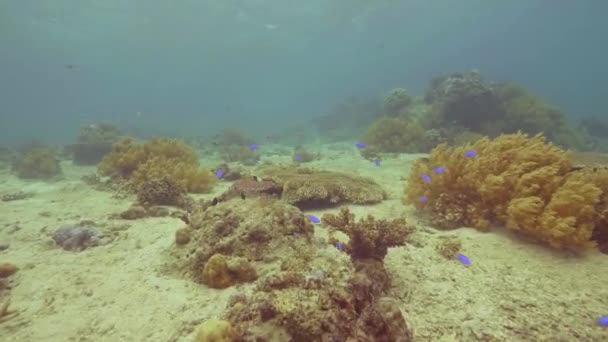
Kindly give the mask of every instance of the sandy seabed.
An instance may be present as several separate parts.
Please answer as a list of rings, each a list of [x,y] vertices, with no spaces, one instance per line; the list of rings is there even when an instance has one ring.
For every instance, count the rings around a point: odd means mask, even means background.
[[[0,243],[10,243],[9,248],[0,252],[0,263],[7,262],[17,265],[20,269],[11,279],[10,308],[19,312],[15,317],[0,323],[0,341],[192,341],[194,328],[203,320],[221,315],[230,296],[241,291],[242,286],[217,291],[187,280],[172,277],[161,271],[175,240],[175,230],[185,225],[179,219],[164,217],[127,221],[110,218],[111,214],[126,210],[135,198],[116,198],[110,193],[95,190],[81,180],[81,176],[93,173],[96,169],[74,166],[68,161],[62,163],[64,179],[46,183],[20,180],[5,170],[0,173],[0,194],[21,191],[34,193],[32,198],[0,203]],[[312,167],[371,177],[387,191],[389,198],[378,205],[349,207],[359,217],[370,214],[383,218],[404,216],[419,226],[409,245],[390,250],[384,262],[393,279],[392,295],[400,301],[402,311],[414,330],[415,341],[608,341],[608,328],[597,326],[598,317],[608,314],[608,256],[592,250],[582,256],[568,256],[516,238],[500,229],[485,234],[469,228],[446,231],[437,230],[417,221],[412,208],[402,204],[401,200],[409,165],[421,155],[401,155],[385,159],[380,167],[363,159],[351,148],[324,146],[322,159],[308,164]],[[89,220],[115,233],[111,243],[79,252],[65,251],[55,245],[49,235],[61,225]],[[437,252],[436,245],[448,236],[462,241],[462,251],[473,263],[466,267],[457,260],[448,260]],[[290,156],[265,154],[262,161],[289,164]],[[229,187],[229,183],[222,181],[207,198],[217,196]],[[306,212],[319,216],[340,208]],[[324,236],[324,228],[318,225],[317,233]],[[218,161],[202,161],[206,165],[215,165]]]

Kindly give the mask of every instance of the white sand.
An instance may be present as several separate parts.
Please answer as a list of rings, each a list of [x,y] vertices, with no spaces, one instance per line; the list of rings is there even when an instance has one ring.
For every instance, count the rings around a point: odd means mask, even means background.
[[[0,242],[9,242],[11,247],[0,253],[0,262],[15,263],[20,269],[13,279],[15,286],[10,292],[11,308],[20,311],[17,317],[0,324],[1,341],[192,341],[192,330],[201,320],[220,315],[230,294],[245,290],[248,286],[223,290],[212,290],[187,280],[170,277],[163,269],[174,240],[174,231],[184,225],[180,220],[171,218],[153,218],[131,221],[109,219],[109,215],[124,210],[133,202],[133,198],[116,199],[109,193],[94,190],[79,180],[82,175],[94,172],[93,168],[74,167],[68,161],[63,166],[66,179],[55,183],[24,182],[7,173],[0,174],[0,194],[20,190],[35,192],[34,198],[0,203]],[[416,341],[608,341],[608,328],[596,326],[597,317],[608,314],[608,256],[592,251],[582,257],[567,257],[540,246],[514,239],[503,232],[480,233],[466,228],[450,231],[437,231],[418,223],[420,229],[409,246],[392,249],[386,259],[386,265],[394,279],[393,295],[402,300],[402,307],[415,331]],[[325,148],[322,161],[312,162],[309,166],[372,177],[389,193],[389,199],[376,206],[352,206],[352,211],[359,216],[369,213],[381,217],[411,216],[412,209],[401,204],[405,176],[414,154],[384,160],[380,167],[359,157],[354,148],[338,151]],[[92,220],[107,230],[117,231],[117,238],[109,244],[78,252],[68,252],[54,246],[48,234],[63,224],[78,222],[83,219]],[[447,260],[436,252],[435,247],[441,236],[454,236],[461,240],[464,252],[473,264],[467,267],[455,260]],[[289,156],[273,156],[264,159],[290,164]],[[224,183],[206,198],[222,192],[229,184]],[[310,211],[317,215],[339,209]]]

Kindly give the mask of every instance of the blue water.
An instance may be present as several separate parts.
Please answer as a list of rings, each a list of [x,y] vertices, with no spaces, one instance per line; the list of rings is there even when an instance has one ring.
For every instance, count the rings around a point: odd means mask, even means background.
[[[326,113],[343,98],[356,95],[375,96],[398,85],[421,95],[431,78],[447,72],[480,69],[485,79],[516,81],[560,107],[572,118],[605,115],[608,71],[604,39],[608,26],[605,16],[608,10],[608,2],[600,0],[578,1],[525,0],[499,1],[469,0],[409,0],[359,1],[345,0],[279,1],[161,1],[5,0],[0,3],[0,144],[11,144],[36,139],[53,143],[72,142],[80,126],[102,120],[110,121],[143,135],[209,135],[224,127],[241,127],[261,136]]]

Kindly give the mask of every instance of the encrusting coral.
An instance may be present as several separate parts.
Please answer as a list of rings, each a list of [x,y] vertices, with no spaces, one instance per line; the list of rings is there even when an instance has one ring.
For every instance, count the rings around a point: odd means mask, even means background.
[[[126,182],[135,190],[148,181],[166,177],[182,187],[185,191],[197,193],[208,192],[215,183],[216,179],[208,169],[199,167],[197,154],[191,147],[180,141],[175,139],[157,138],[139,145],[132,140],[126,139],[113,144],[112,152],[104,158],[98,166],[98,170],[101,175],[108,176]]]
[[[573,170],[570,154],[554,145],[547,143],[541,134],[531,137],[521,133],[500,136],[494,140],[483,138],[472,144],[452,148],[443,143],[432,151],[428,160],[418,160],[412,168],[406,189],[406,200],[429,214],[432,221],[440,227],[472,226],[487,231],[491,225],[501,225],[559,249],[580,250],[593,245],[591,238],[601,212],[599,208],[608,188],[602,181],[605,176],[591,175],[589,170]]]

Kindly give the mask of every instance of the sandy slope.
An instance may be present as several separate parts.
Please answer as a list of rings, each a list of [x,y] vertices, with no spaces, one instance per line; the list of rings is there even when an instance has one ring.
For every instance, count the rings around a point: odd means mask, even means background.
[[[20,312],[18,317],[0,325],[2,341],[191,341],[192,330],[199,321],[220,314],[230,294],[247,290],[247,286],[223,290],[212,290],[189,281],[168,276],[161,270],[174,239],[174,231],[184,224],[174,218],[152,218],[135,221],[112,220],[107,215],[123,210],[132,203],[132,199],[115,199],[111,194],[94,190],[80,181],[80,176],[94,171],[64,163],[65,179],[54,183],[23,182],[6,173],[0,175],[0,193],[23,190],[36,192],[33,198],[11,202],[0,202],[0,242],[10,242],[10,249],[0,252],[0,262],[12,262],[21,268],[15,277],[16,287],[11,291],[12,307]],[[385,262],[394,279],[394,295],[403,301],[403,309],[414,328],[417,341],[608,341],[608,330],[594,324],[598,316],[608,314],[608,256],[592,252],[584,257],[565,257],[542,247],[514,239],[503,233],[481,233],[465,228],[447,232],[437,231],[419,223],[419,231],[408,246],[391,250]],[[415,155],[405,155],[385,160],[380,167],[362,159],[350,147],[328,146],[323,149],[323,160],[309,165],[372,177],[387,190],[390,198],[378,206],[355,206],[352,211],[358,215],[370,213],[380,217],[411,215],[412,211],[401,203],[404,176]],[[110,244],[77,253],[64,251],[53,246],[47,234],[64,223],[76,223],[83,219],[92,220],[104,231],[112,231],[116,237]],[[446,260],[434,249],[441,236],[457,236],[462,242],[464,252],[474,263],[467,268],[455,260]],[[268,156],[266,160],[289,163],[288,156]],[[210,197],[224,190],[229,184],[221,184]],[[318,216],[325,211],[311,211]]]

